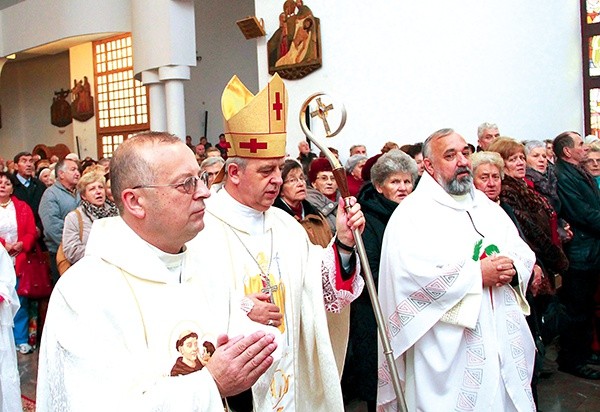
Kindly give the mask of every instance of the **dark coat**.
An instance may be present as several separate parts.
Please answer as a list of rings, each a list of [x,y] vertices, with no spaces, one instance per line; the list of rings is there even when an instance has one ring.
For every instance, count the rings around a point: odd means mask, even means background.
[[[556,171],[558,179],[558,194],[562,204],[561,216],[570,223],[574,238],[564,246],[572,268],[584,271],[600,267],[600,192],[592,177],[581,168],[575,166],[558,158],[556,162]]]
[[[366,286],[362,293],[351,305],[349,345],[345,365],[343,380],[343,387],[344,393],[350,396],[356,396],[363,400],[372,401],[376,399],[377,387],[377,326],[369,295]],[[378,193],[371,182],[367,182],[360,191],[358,199],[366,221],[365,229],[362,235],[370,267],[375,285],[378,286],[378,278],[382,243],[385,230],[390,217],[398,204],[386,198],[382,194]]]
[[[535,253],[537,258],[543,263],[543,267],[552,274],[557,273],[563,273],[567,270],[569,263],[558,239],[556,214],[547,200],[534,190],[527,186],[523,179],[515,179],[505,174],[502,184],[500,199],[511,207],[522,230],[524,239]]]
[[[39,215],[39,205],[43,194],[47,187],[38,179],[34,177],[31,178],[29,186],[26,187],[15,177],[16,182],[14,186],[13,193],[17,198],[27,203],[32,208],[36,226],[40,229],[40,233],[43,233],[43,228],[40,216]]]

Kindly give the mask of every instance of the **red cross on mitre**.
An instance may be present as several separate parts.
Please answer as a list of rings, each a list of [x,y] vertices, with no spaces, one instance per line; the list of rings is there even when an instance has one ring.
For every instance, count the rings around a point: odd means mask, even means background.
[[[265,149],[265,151],[268,147],[268,143],[266,142],[260,142],[255,138],[251,138],[249,142],[240,142],[238,146],[242,149],[249,149],[251,154],[252,153],[257,153],[259,149]]]
[[[276,112],[276,120],[281,120],[282,116],[283,107],[283,103],[281,100],[281,93],[279,92],[275,92],[275,101],[272,106],[272,110]]]

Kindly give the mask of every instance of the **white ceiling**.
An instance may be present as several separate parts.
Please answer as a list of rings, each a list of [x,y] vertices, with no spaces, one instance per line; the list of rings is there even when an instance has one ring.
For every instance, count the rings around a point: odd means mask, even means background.
[[[0,0],[0,10],[2,10],[14,5],[25,0]]]

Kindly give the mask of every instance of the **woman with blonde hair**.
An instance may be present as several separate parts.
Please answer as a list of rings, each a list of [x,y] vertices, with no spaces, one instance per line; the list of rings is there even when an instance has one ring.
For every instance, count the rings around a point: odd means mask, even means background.
[[[85,248],[93,222],[98,219],[107,217],[118,216],[118,210],[115,204],[106,198],[105,185],[106,181],[104,175],[96,170],[91,171],[82,175],[77,185],[81,198],[81,204],[66,216],[63,231],[62,245],[65,256],[72,265],[85,255]]]

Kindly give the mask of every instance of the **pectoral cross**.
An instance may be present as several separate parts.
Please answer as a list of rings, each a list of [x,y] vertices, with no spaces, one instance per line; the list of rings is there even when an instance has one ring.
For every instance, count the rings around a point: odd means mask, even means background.
[[[263,293],[265,293],[269,295],[269,297],[270,303],[274,303],[273,292],[276,292],[278,289],[278,285],[271,285],[270,281],[268,277],[268,276],[261,275],[264,284],[266,284],[264,288],[260,290]]]
[[[328,111],[334,108],[332,104],[327,105],[323,104],[319,96],[316,100],[318,106],[317,110],[310,113],[311,117],[315,117],[317,116],[322,120],[327,136],[331,135],[331,130],[327,120]]]

